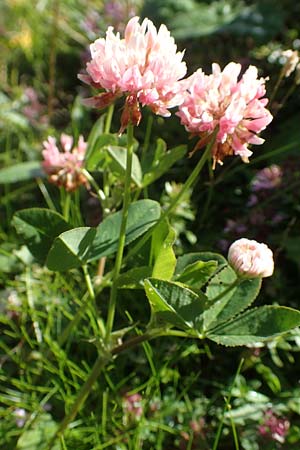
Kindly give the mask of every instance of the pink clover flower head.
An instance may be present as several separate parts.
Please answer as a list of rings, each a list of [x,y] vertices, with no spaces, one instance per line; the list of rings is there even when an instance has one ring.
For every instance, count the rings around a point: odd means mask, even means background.
[[[268,277],[272,275],[274,270],[274,265],[273,254],[266,244],[244,238],[242,238],[232,243],[228,252],[228,261],[230,266],[234,269],[238,276],[245,278]]]
[[[82,168],[86,151],[87,145],[82,136],[80,136],[77,145],[73,147],[73,137],[62,133],[60,140],[61,147],[63,151],[60,151],[56,143],[56,139],[50,135],[47,140],[43,142],[44,149],[42,153],[44,158],[42,164],[43,169],[49,177],[49,181],[60,187],[63,186],[67,191],[71,192],[75,190],[82,184],[89,185],[81,170]]]
[[[263,437],[281,443],[281,444],[285,442],[285,438],[288,432],[290,426],[290,422],[285,418],[280,418],[270,409],[265,412],[264,417],[263,423],[258,428],[259,434]]]
[[[126,394],[123,398],[123,408],[125,413],[127,417],[127,419],[136,420],[134,421],[139,420],[142,416],[143,412],[142,397],[139,393],[134,393],[136,394]]]
[[[277,187],[281,184],[282,180],[282,169],[278,165],[274,164],[259,171],[254,178],[251,183],[251,190],[254,192],[273,189]]]
[[[249,144],[261,144],[265,141],[257,135],[272,121],[272,115],[265,107],[269,101],[264,96],[266,92],[264,78],[257,79],[258,73],[256,66],[250,66],[240,78],[241,64],[231,62],[221,71],[219,64],[212,64],[212,75],[206,75],[200,68],[185,81],[186,92],[184,101],[179,107],[177,114],[180,118],[187,131],[195,135],[200,136],[200,140],[193,151],[198,150],[210,141],[212,134],[217,127],[216,139],[212,149],[212,154],[214,161],[214,168],[216,163],[222,164],[224,158],[228,155],[239,155],[243,161],[247,162],[252,153],[248,148]]]
[[[183,94],[181,80],[186,74],[186,64],[182,60],[184,52],[177,52],[177,47],[166,26],[162,24],[157,31],[151,20],[145,18],[140,25],[138,17],[132,17],[126,26],[123,39],[119,38],[121,34],[113,32],[113,28],[109,27],[106,33],[106,38],[99,38],[90,46],[91,54],[91,61],[86,64],[87,75],[78,75],[81,80],[95,87],[106,91],[86,101],[89,105],[102,108],[110,104],[117,98],[126,95],[126,101],[121,120],[121,131],[125,129],[128,124],[138,125],[141,119],[140,104],[149,106],[154,113],[163,116],[170,116],[169,108],[177,106],[183,101]]]

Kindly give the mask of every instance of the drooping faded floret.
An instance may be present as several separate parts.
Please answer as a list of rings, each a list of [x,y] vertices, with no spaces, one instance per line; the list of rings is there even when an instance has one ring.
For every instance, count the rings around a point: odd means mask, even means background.
[[[201,138],[196,146],[195,150],[199,149],[209,141],[214,130],[218,127],[215,143],[212,149],[213,162],[222,164],[224,158],[228,155],[239,155],[243,161],[247,162],[252,153],[248,148],[249,144],[261,144],[265,141],[257,135],[272,121],[272,115],[265,107],[269,101],[264,96],[266,92],[264,78],[257,79],[258,72],[256,66],[250,66],[239,80],[242,65],[230,62],[222,72],[218,64],[212,64],[212,75],[207,75],[200,69],[186,80],[186,93],[184,102],[180,105],[178,115],[187,131]]]
[[[63,151],[60,151],[56,143],[56,139],[50,135],[47,140],[43,142],[44,149],[42,153],[44,158],[42,164],[43,168],[49,177],[49,181],[61,187],[62,185],[68,191],[73,191],[83,184],[88,185],[87,181],[81,170],[83,165],[87,144],[80,135],[77,145],[72,148],[73,144],[73,137],[62,133],[60,141],[61,145]]]
[[[266,244],[244,238],[242,238],[232,243],[228,252],[228,261],[230,265],[236,272],[239,276],[247,278],[268,277],[272,275],[274,270],[274,266],[273,253]]]
[[[122,40],[119,33],[114,34],[112,26],[107,29],[106,38],[97,39],[90,47],[91,53],[91,59],[86,68],[88,75],[78,75],[81,80],[105,91],[87,101],[89,105],[101,108],[105,107],[122,95],[127,96],[121,120],[123,130],[130,122],[137,126],[141,120],[140,104],[149,106],[154,113],[164,116],[170,116],[169,109],[178,105],[183,101],[183,97],[180,80],[186,75],[186,64],[182,62],[183,52],[177,52],[177,47],[174,41],[165,25],[161,25],[158,32],[152,22],[146,18],[140,25],[138,17],[133,17],[128,23]]]

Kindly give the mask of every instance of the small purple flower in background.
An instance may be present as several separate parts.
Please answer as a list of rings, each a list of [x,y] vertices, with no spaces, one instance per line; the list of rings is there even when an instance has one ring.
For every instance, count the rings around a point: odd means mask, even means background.
[[[125,23],[131,18],[135,16],[137,12],[133,4],[127,1],[114,0],[110,0],[105,2],[104,9],[104,14],[106,21],[113,25],[118,31],[123,31],[125,27]]]
[[[287,434],[290,426],[290,422],[285,418],[281,418],[270,409],[269,409],[264,413],[263,423],[258,427],[258,431],[261,437],[282,443],[284,443]]]
[[[26,87],[24,91],[26,101],[26,105],[23,107],[22,111],[25,116],[31,124],[35,126],[41,124],[39,123],[47,124],[48,119],[45,113],[45,106],[40,103],[37,92],[34,88],[30,87]]]
[[[254,192],[273,189],[277,187],[281,184],[282,180],[282,169],[277,165],[274,164],[270,166],[263,169],[258,172],[254,178],[251,183],[251,190]]]
[[[226,224],[223,231],[226,233],[228,233],[232,232],[237,234],[240,235],[246,232],[247,230],[247,229],[246,225],[237,221],[231,219],[227,219]]]
[[[49,136],[47,140],[43,142],[44,148],[42,153],[44,158],[42,165],[45,171],[49,176],[49,181],[59,186],[63,186],[67,191],[71,192],[77,189],[82,184],[87,186],[88,183],[81,171],[83,165],[87,144],[80,135],[77,145],[72,148],[73,144],[73,137],[62,133],[60,141],[63,150],[61,153],[56,144],[56,138]]]
[[[220,250],[225,253],[228,249],[230,245],[230,241],[227,239],[220,239],[217,241],[217,245]]]
[[[94,39],[96,36],[100,31],[100,25],[99,27],[101,17],[100,16],[98,12],[94,10],[89,10],[84,18],[81,23],[81,27],[87,34],[90,39]]]
[[[18,428],[22,428],[24,425],[26,421],[27,416],[27,412],[22,408],[16,408],[13,412],[14,417],[15,415],[16,424]]]
[[[197,420],[191,420],[189,423],[190,429],[192,434],[185,431],[181,431],[181,435],[182,439],[180,442],[180,450],[185,450],[189,448],[197,450],[200,448],[205,448],[202,445],[206,438],[206,423],[204,418],[201,418]],[[192,438],[192,444],[190,448],[190,441]]]
[[[133,421],[137,421],[142,417],[143,413],[142,396],[138,393],[134,393],[136,394],[125,394],[122,401],[124,414],[123,420],[125,425]]]

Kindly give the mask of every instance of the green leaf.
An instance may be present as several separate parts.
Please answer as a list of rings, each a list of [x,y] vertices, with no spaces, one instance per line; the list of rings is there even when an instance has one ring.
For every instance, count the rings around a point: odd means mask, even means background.
[[[47,255],[54,240],[59,235],[72,227],[64,219],[61,215],[54,211],[48,209],[36,208],[29,208],[31,209],[26,209],[16,212],[12,220],[12,222],[16,229],[17,233],[21,235],[33,256],[42,264],[45,262]]]
[[[194,253],[189,253],[179,257],[177,261],[176,269],[175,271],[175,275],[178,275],[182,273],[187,266],[194,263],[198,261],[208,262],[215,261],[217,264],[218,268],[219,268],[228,264],[226,259],[221,255],[216,253],[210,252],[198,252]]]
[[[56,423],[52,418],[50,414],[41,414],[37,419],[32,425],[31,429],[25,430],[19,438],[17,443],[16,450],[45,450],[47,449],[51,439],[54,435],[56,431],[57,427]],[[60,444],[57,442],[50,448],[53,450],[60,450],[61,448]]]
[[[93,144],[85,159],[85,166],[87,170],[91,171],[99,169],[100,164],[104,162],[107,151],[107,146],[111,145],[115,145],[118,143],[118,139],[116,135],[110,134],[101,134],[96,140]]]
[[[152,183],[159,178],[171,168],[174,165],[176,161],[180,159],[186,154],[187,148],[185,145],[181,145],[172,149],[171,149],[163,154],[159,153],[160,157],[154,160],[154,162],[149,172],[145,173],[143,179],[142,183],[143,187],[147,186]]]
[[[46,265],[50,270],[59,271],[63,271],[80,267],[88,262],[90,250],[94,241],[97,229],[88,227],[80,227],[65,232],[61,234],[55,239],[46,259]]]
[[[244,310],[251,305],[258,295],[260,291],[262,282],[261,278],[254,278],[252,279],[246,279],[242,280],[240,284],[237,285],[229,301],[225,302],[224,306],[216,316],[216,320],[219,324],[223,321],[227,321]],[[211,324],[211,327],[218,325],[216,324]]]
[[[63,271],[79,267],[86,263],[104,256],[109,256],[117,251],[122,217],[122,210],[106,218],[97,228],[83,227],[74,229],[63,233],[55,239],[47,258],[47,265],[50,270]],[[146,199],[132,203],[129,207],[126,231],[125,245],[136,239],[144,233],[156,223],[160,216],[160,206],[157,202]]]
[[[173,250],[173,245],[175,241],[176,235],[175,230],[169,226],[169,224],[164,220],[155,230],[152,237],[152,253],[154,257],[154,265],[152,275],[152,277],[161,279],[166,280],[170,280],[174,272],[176,264],[176,259],[175,254]]]
[[[146,294],[150,304],[152,314],[150,323],[161,325],[172,325],[180,329],[194,331],[196,335],[198,333],[195,329],[197,322],[197,318],[202,314],[204,302],[203,299],[187,288],[176,283],[152,278],[145,280],[145,286]]]
[[[94,147],[98,138],[103,134],[104,128],[104,120],[106,116],[105,114],[102,114],[97,120],[93,126],[88,138],[88,143],[86,152],[85,157],[86,160],[89,160],[90,156],[94,151]]]
[[[229,346],[252,345],[258,342],[267,340],[291,330],[300,325],[300,312],[291,308],[276,306],[263,306],[261,307],[252,309],[243,313],[234,319],[219,326],[207,333],[207,337],[217,343]]]
[[[230,266],[225,266],[215,275],[213,277],[209,282],[206,289],[206,294],[208,301],[206,307],[207,308],[203,315],[203,327],[205,331],[210,328],[212,324],[216,321],[218,316],[230,300],[235,292],[236,288],[233,284],[237,279],[236,273],[234,271]]]
[[[194,289],[201,289],[208,281],[215,272],[217,267],[217,261],[208,261],[206,262],[199,260],[187,265],[184,269],[183,269],[181,273],[176,276],[175,280],[183,283],[189,286]]]
[[[279,393],[281,390],[281,383],[279,377],[273,372],[271,368],[261,363],[255,365],[255,368],[256,372],[260,374],[265,382],[274,393]]]
[[[22,265],[20,260],[14,252],[14,250],[15,250],[13,245],[8,243],[3,243],[0,247],[0,272],[3,273],[16,273],[22,270]]]
[[[45,175],[41,166],[41,161],[29,161],[31,162],[26,162],[15,164],[11,166],[4,168],[0,170],[0,184],[13,183],[24,181],[40,177],[44,177]]]
[[[113,161],[112,168],[124,176],[126,169],[127,149],[124,147],[108,145],[107,150]],[[133,152],[132,166],[131,177],[134,182],[138,187],[142,187],[142,171],[140,163],[137,155]]]
[[[133,268],[122,274],[118,277],[117,284],[118,288],[125,289],[143,289],[144,287],[144,280],[149,277],[151,276],[151,268],[148,266],[143,266],[141,267],[137,267]]]

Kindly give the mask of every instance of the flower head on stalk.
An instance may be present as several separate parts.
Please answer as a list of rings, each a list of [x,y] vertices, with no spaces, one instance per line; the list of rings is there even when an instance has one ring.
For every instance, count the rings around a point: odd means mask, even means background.
[[[61,146],[63,151],[61,152],[57,146],[55,137],[50,136],[43,143],[44,149],[42,153],[44,158],[42,164],[44,171],[49,175],[49,181],[60,187],[62,186],[69,192],[76,190],[82,184],[87,185],[88,183],[81,171],[85,155],[87,144],[80,135],[77,145],[73,147],[73,137],[62,133],[60,140]]]
[[[118,97],[125,95],[126,99],[121,121],[121,133],[129,124],[138,125],[141,119],[140,104],[149,106],[156,115],[170,116],[169,108],[177,106],[183,101],[183,93],[181,83],[178,81],[186,75],[186,64],[182,62],[183,52],[177,52],[177,47],[174,41],[165,25],[161,25],[158,31],[152,22],[146,18],[140,25],[138,17],[133,17],[126,26],[123,40],[118,33],[114,34],[113,28],[109,27],[106,33],[106,38],[99,38],[90,46],[91,58],[86,67],[87,75],[79,75],[79,79],[97,88],[105,91],[91,98],[86,99],[85,103],[93,107],[103,108],[114,102]]]
[[[198,150],[211,140],[213,131],[217,129],[217,133],[212,150],[214,164],[221,163],[227,155],[239,155],[243,161],[247,162],[252,153],[248,148],[249,144],[261,144],[265,141],[257,135],[272,121],[272,115],[265,107],[269,101],[264,96],[266,92],[264,78],[257,79],[257,68],[251,65],[240,78],[241,64],[230,62],[222,72],[218,64],[212,64],[212,75],[206,75],[200,68],[185,81],[186,85],[185,101],[179,106],[178,116],[188,132],[201,138],[196,145],[194,151]]]
[[[236,272],[238,276],[245,278],[268,277],[272,275],[274,270],[274,265],[273,254],[266,244],[244,238],[242,238],[234,242],[230,247],[228,253],[228,261],[230,265]]]

